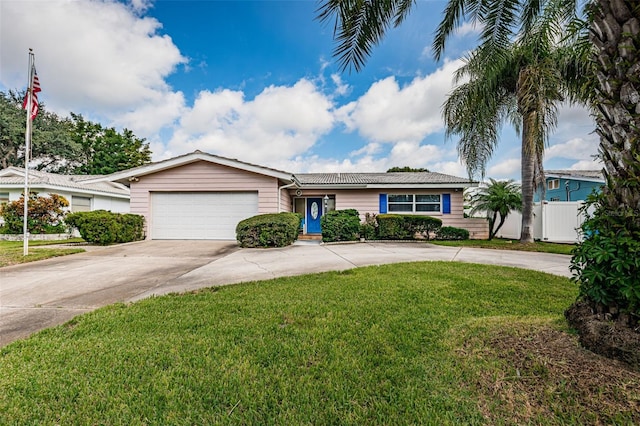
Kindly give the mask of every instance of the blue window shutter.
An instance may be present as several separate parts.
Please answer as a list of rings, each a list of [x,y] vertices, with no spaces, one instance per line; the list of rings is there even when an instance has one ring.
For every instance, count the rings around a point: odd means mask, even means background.
[[[451,195],[449,194],[442,194],[442,210],[443,214],[450,214],[451,212]]]
[[[388,213],[387,212],[387,194],[381,194],[383,193],[379,194],[379,213],[384,214]]]

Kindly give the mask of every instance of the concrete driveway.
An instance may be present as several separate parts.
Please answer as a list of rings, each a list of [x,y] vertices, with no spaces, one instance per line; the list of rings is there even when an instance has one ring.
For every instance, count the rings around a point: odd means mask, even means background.
[[[85,253],[4,268],[0,268],[0,347],[36,331],[66,322],[75,316],[115,302],[129,302],[155,295],[194,290],[199,288],[333,270],[343,270],[361,266],[413,261],[442,260],[503,265],[532,269],[569,277],[569,256],[537,253],[437,246],[423,243],[365,243],[329,245],[301,244],[279,249],[239,249],[235,242],[205,241],[144,241],[111,247],[92,247]]]

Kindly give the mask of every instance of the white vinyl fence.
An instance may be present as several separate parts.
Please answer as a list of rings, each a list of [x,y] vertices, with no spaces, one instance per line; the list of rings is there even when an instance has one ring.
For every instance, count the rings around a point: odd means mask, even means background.
[[[534,238],[542,241],[566,243],[580,242],[580,236],[578,230],[584,219],[584,217],[579,210],[583,203],[581,202],[544,202],[544,203],[534,203]],[[498,232],[497,237],[502,238],[516,239],[520,238],[522,216],[520,212],[512,211],[508,216],[503,226]]]

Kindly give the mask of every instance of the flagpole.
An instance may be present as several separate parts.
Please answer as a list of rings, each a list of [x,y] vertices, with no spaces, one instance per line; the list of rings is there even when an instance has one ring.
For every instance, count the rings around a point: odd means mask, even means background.
[[[31,117],[33,97],[32,98],[33,86],[34,58],[33,50],[29,47],[29,63],[28,74],[29,80],[27,91],[26,125],[25,138],[25,171],[24,175],[25,179],[24,184],[24,190],[23,235],[23,255],[28,256],[29,237],[28,228],[28,221],[29,179],[29,157],[32,132],[32,121]]]

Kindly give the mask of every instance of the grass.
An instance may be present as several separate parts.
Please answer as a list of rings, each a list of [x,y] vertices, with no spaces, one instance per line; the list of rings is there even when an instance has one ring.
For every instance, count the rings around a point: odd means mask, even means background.
[[[528,414],[523,423],[548,424],[633,423],[638,417],[636,408],[613,408],[613,400],[601,391],[603,406],[585,407],[581,387],[565,385],[557,395],[548,374],[535,382],[556,401],[551,413],[534,411],[534,400],[504,399],[492,384],[497,376],[516,382],[513,360],[495,352],[494,340],[504,331],[522,330],[526,341],[528,329],[556,331],[563,328],[562,311],[576,298],[577,288],[565,278],[512,268],[441,262],[427,262],[380,266],[272,280],[147,299],[133,304],[118,304],[103,308],[0,349],[0,424],[146,424],[179,425],[204,424],[514,424]],[[640,379],[626,388],[638,393]],[[598,395],[598,387],[587,390]]]
[[[52,248],[43,248],[43,246],[60,244],[72,242],[80,242],[84,240],[76,238],[77,239],[48,241],[30,241],[28,256],[23,256],[23,241],[0,241],[0,267],[29,262],[46,259],[52,257],[62,256],[75,253],[83,252],[85,249],[77,248],[62,248],[58,247]]]
[[[521,244],[518,240],[502,239],[494,239],[492,240],[472,240],[450,241],[442,241],[434,240],[429,242],[434,244],[446,246],[456,246],[493,249],[541,252],[559,254],[571,255],[572,249],[576,246],[573,244],[564,244],[544,242],[537,241],[529,244]]]

